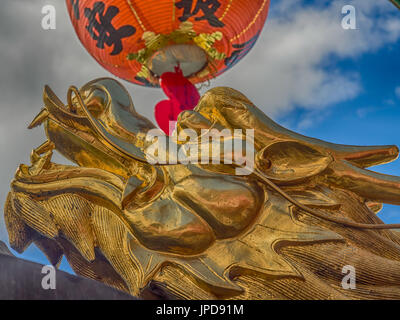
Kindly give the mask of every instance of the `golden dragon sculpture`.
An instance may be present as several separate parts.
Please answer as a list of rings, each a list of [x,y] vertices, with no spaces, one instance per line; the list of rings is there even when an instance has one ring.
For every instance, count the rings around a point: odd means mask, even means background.
[[[172,297],[187,299],[346,299],[400,298],[400,235],[390,229],[399,225],[385,225],[376,215],[383,203],[400,204],[400,178],[373,172],[364,168],[393,161],[399,154],[396,146],[363,147],[339,145],[299,135],[276,124],[239,92],[229,88],[220,87],[209,90],[193,111],[185,111],[180,115],[176,127],[176,135],[188,129],[200,135],[213,130],[254,130],[254,169],[243,175],[235,174],[236,163],[199,163],[151,164],[146,156],[146,151],[154,141],[149,141],[148,133],[155,129],[154,125],[135,111],[130,95],[120,83],[112,79],[102,78],[90,82],[79,89],[70,87],[65,105],[47,85],[44,90],[44,107],[28,128],[44,125],[48,141],[32,151],[30,165],[19,165],[5,205],[5,219],[11,247],[21,253],[33,242],[45,253],[51,263],[57,266],[64,255],[76,273],[105,283],[138,296],[152,289]],[[343,267],[351,265],[356,271],[356,288],[343,289]],[[51,162],[54,149],[76,165],[63,165]],[[184,146],[190,143],[174,141]]]

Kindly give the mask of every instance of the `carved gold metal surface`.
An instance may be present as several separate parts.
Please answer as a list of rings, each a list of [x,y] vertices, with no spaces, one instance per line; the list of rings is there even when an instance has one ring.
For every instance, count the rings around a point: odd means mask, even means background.
[[[364,168],[396,160],[399,150],[394,146],[363,147],[339,145],[299,135],[276,124],[239,92],[229,88],[213,88],[203,96],[195,110],[182,113],[178,119],[177,132],[189,128],[197,132],[203,129],[254,129],[255,169],[248,175],[234,175],[233,165],[196,164],[152,165],[146,160],[145,151],[149,145],[145,134],[155,126],[135,111],[131,98],[122,85],[115,80],[103,78],[88,83],[80,89],[70,88],[66,105],[46,86],[44,90],[44,107],[29,127],[44,125],[47,141],[31,152],[31,165],[19,165],[5,205],[5,218],[11,247],[21,253],[33,242],[45,253],[52,264],[58,265],[64,254],[76,273],[105,283],[135,295],[141,295],[151,285],[174,297],[186,299],[359,299],[400,298],[400,235],[376,216],[383,203],[400,204],[400,178],[372,172]],[[357,273],[357,287],[348,291],[342,287],[342,268],[347,265],[354,266]],[[52,162],[52,150],[56,150],[76,165],[63,165]]]

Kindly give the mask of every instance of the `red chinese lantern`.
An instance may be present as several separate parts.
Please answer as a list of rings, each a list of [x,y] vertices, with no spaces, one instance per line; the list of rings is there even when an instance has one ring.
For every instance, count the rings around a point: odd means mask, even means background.
[[[169,76],[169,81],[161,82],[165,92],[176,92],[171,86],[183,86],[181,90],[193,93],[194,84],[208,80],[219,75],[233,66],[248,53],[255,43],[266,21],[270,0],[102,0],[66,0],[72,23],[80,40],[89,53],[106,69],[118,77],[139,85],[158,87],[164,73],[175,73],[175,77]],[[168,108],[182,101],[174,96]],[[181,106],[182,110],[189,108],[189,105]],[[182,76],[191,81],[181,80]],[[177,79],[175,85],[171,78]]]

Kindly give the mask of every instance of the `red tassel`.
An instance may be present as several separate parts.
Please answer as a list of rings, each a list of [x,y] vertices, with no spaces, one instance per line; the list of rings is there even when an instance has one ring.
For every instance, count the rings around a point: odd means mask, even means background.
[[[172,134],[170,127],[170,121],[176,122],[179,114],[185,110],[193,110],[198,103],[200,95],[197,89],[188,79],[184,77],[182,71],[179,66],[175,68],[175,72],[166,72],[161,75],[160,83],[161,87],[170,100],[164,100],[158,103],[155,107],[155,118],[160,128],[168,135]]]

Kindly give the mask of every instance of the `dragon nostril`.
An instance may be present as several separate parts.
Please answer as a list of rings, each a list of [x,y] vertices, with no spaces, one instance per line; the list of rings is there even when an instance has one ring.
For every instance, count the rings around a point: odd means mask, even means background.
[[[77,109],[75,105],[73,104],[69,105],[68,104],[68,109],[71,113],[76,114],[77,114]]]
[[[95,97],[87,101],[87,108],[94,118],[98,119],[100,117],[104,110],[103,103],[98,97]]]

